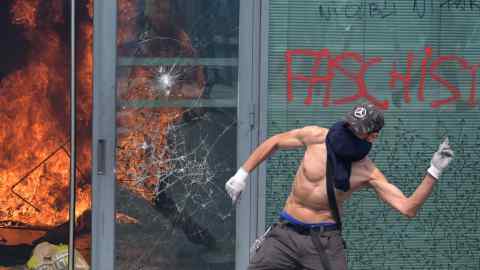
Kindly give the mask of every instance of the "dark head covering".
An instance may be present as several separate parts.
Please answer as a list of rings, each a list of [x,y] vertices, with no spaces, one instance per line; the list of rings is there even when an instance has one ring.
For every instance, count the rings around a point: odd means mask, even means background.
[[[356,134],[366,134],[379,131],[383,128],[384,124],[384,117],[382,111],[371,104],[362,104],[356,106],[350,111],[345,115],[345,121],[349,124],[349,128]]]
[[[349,124],[345,121],[341,121],[336,123],[330,128],[326,138],[327,156],[328,157],[327,162],[331,162],[331,168],[333,169],[334,181],[335,187],[345,192],[350,189],[350,184],[349,180],[351,173],[351,166],[352,162],[361,160],[368,154],[371,148],[372,144],[365,140],[360,139],[348,128]]]

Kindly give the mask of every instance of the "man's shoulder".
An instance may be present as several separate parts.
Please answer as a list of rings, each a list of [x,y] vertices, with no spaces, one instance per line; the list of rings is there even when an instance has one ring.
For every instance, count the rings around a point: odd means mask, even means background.
[[[313,143],[315,144],[320,143],[324,143],[325,138],[328,131],[328,129],[318,126],[312,125],[308,125],[310,126],[304,126],[302,129],[303,136],[309,143]]]
[[[366,157],[361,160],[352,163],[351,179],[354,179],[358,181],[366,183],[375,178],[375,174],[380,172],[373,161],[367,157]]]
[[[371,171],[377,169],[377,168],[374,162],[367,156],[364,157],[364,158],[358,161],[356,161],[352,162],[352,170],[355,166],[356,169],[359,169]]]
[[[314,125],[307,125],[309,126],[305,126],[301,129],[313,135],[324,135],[327,131],[328,133],[328,129],[320,126]]]

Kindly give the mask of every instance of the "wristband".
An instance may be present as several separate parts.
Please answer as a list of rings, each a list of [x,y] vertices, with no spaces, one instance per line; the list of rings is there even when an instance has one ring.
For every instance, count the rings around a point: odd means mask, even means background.
[[[428,168],[427,172],[433,177],[437,180],[438,180],[442,172],[442,171],[436,168],[436,167],[432,165]]]
[[[246,177],[247,179],[249,174],[245,169],[244,170],[241,166],[233,177],[242,181],[242,182],[246,180]]]

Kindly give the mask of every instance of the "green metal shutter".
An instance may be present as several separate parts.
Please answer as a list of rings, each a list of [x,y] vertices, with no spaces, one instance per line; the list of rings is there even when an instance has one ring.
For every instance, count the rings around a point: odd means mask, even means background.
[[[268,107],[268,136],[305,125],[317,125],[328,127],[356,104],[371,101],[385,107],[386,125],[370,156],[391,182],[398,186],[406,195],[410,195],[421,181],[429,165],[431,156],[444,137],[448,136],[456,155],[452,164],[442,176],[433,193],[414,220],[408,220],[381,202],[372,190],[365,190],[353,195],[346,207],[344,219],[350,269],[480,269],[480,178],[477,170],[480,158],[480,117],[477,97],[480,57],[480,1],[392,0],[368,1],[275,0],[271,0],[269,6]],[[284,204],[303,151],[279,151],[267,162],[266,219],[267,224],[275,221]],[[310,85],[313,91],[310,101],[307,92]],[[291,99],[288,98],[288,85],[291,81]],[[330,98],[324,98],[330,84]],[[356,94],[361,97],[349,99],[345,98]]]

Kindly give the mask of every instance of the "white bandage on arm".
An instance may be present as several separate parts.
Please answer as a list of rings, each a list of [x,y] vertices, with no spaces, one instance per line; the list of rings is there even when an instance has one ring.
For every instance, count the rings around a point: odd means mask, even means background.
[[[243,190],[245,189],[246,185],[246,178],[247,180],[249,174],[246,170],[241,167],[240,167],[234,176],[233,176],[226,182],[225,187],[228,194],[234,203],[238,200]]]
[[[442,173],[442,171],[436,168],[436,167],[432,165],[428,168],[427,172],[433,177],[437,180],[438,180]]]
[[[249,173],[244,169],[241,166],[237,171],[235,175],[233,177],[244,182],[245,182],[245,181],[248,177]]]
[[[442,173],[444,169],[446,169],[451,161],[454,155],[454,153],[449,144],[449,142],[448,138],[445,138],[445,139],[440,145],[438,149],[434,154],[431,160],[430,165],[430,166],[427,171],[433,177],[438,180]]]

